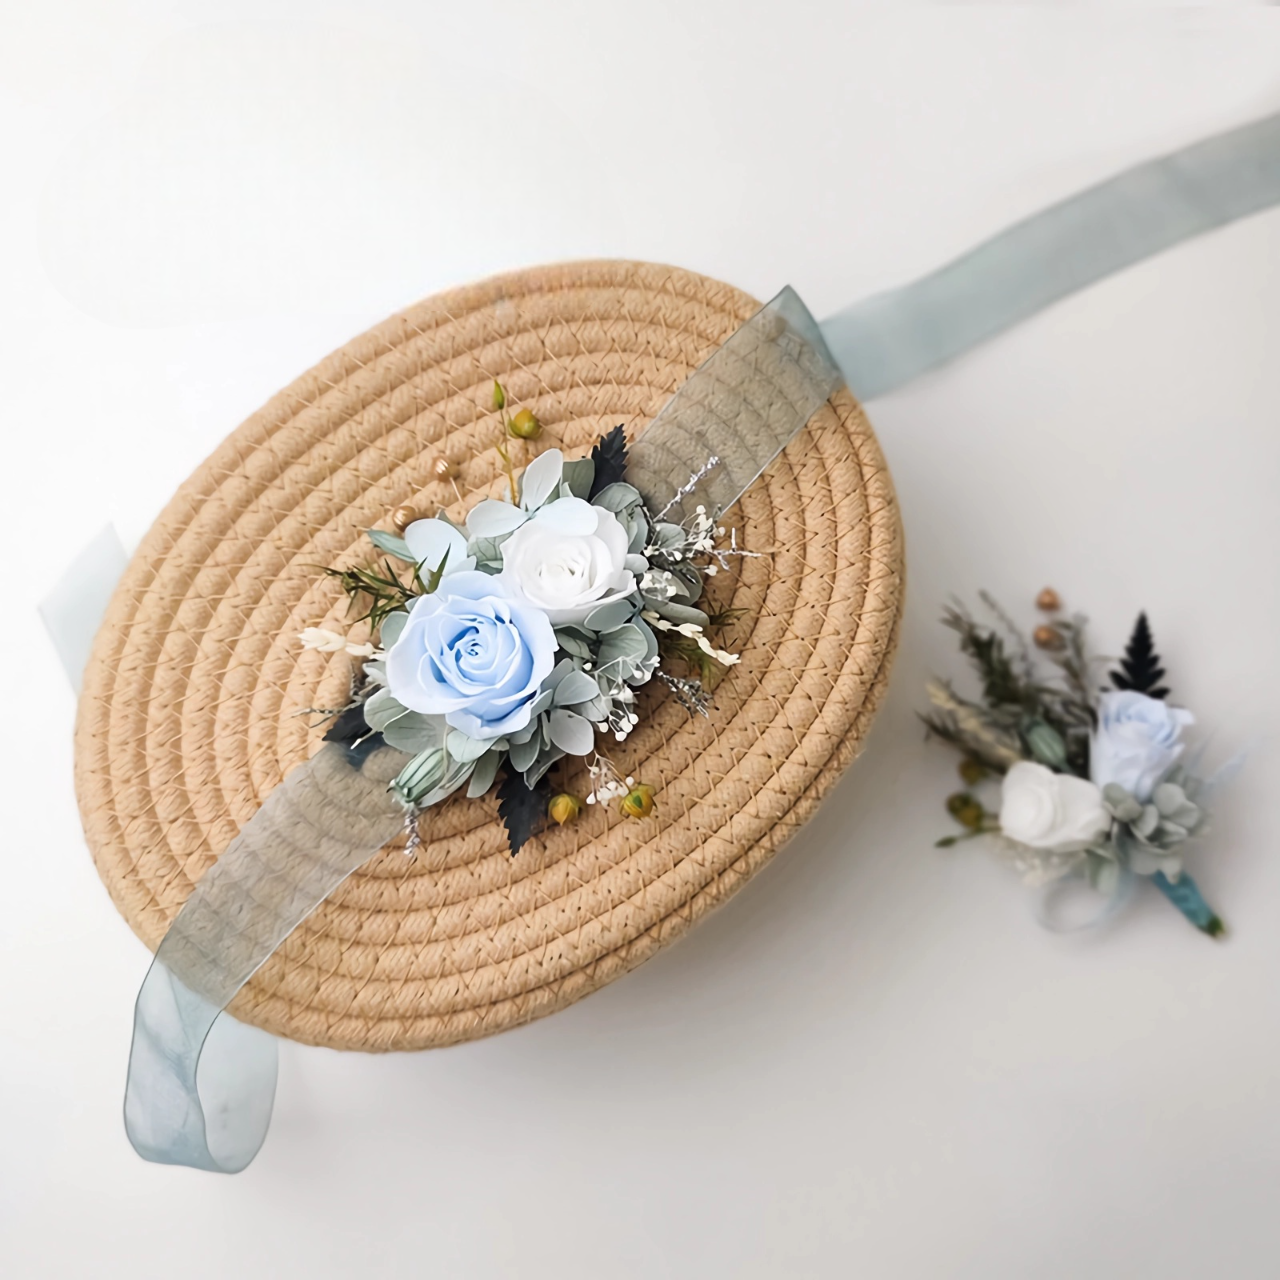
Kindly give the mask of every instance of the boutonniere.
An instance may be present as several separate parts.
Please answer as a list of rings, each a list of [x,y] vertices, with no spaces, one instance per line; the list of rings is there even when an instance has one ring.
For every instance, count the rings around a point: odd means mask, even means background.
[[[983,836],[1033,884],[1049,886],[1080,877],[1098,890],[1113,909],[1138,879],[1149,880],[1200,931],[1219,938],[1226,929],[1183,866],[1191,841],[1207,830],[1209,800],[1219,778],[1204,779],[1186,749],[1195,716],[1172,701],[1146,614],[1139,614],[1123,657],[1102,682],[1105,664],[1090,656],[1086,643],[1086,618],[1064,614],[1058,594],[1047,588],[1035,601],[1045,619],[1028,638],[989,595],[981,595],[991,622],[979,620],[961,605],[947,608],[941,621],[955,633],[981,684],[978,698],[963,697],[948,680],[934,679],[927,687],[932,709],[923,718],[931,734],[960,750],[963,788],[947,798],[947,810],[961,829],[937,841],[940,848]]]

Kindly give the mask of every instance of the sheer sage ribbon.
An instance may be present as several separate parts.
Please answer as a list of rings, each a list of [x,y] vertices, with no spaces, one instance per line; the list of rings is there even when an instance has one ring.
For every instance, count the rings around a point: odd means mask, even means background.
[[[844,379],[864,401],[886,394],[1089,284],[1196,235],[1280,203],[1280,116],[1272,116],[1131,169],[1013,226],[930,276],[852,306],[817,326],[794,292],[785,289],[695,372],[631,449],[629,476],[655,510],[680,518],[697,502],[717,511],[733,504]],[[343,879],[386,844],[403,821],[385,789],[404,756],[385,748],[365,757],[332,745],[288,776],[195,888],[159,948],[138,999],[125,1107],[126,1130],[137,1151],[148,1159],[231,1173],[246,1167],[265,1138],[275,1091],[275,1041],[219,1012],[283,940]],[[55,609],[43,610],[61,654],[83,655],[101,614],[69,620]],[[81,671],[67,668],[77,687]]]
[[[275,1094],[277,1054],[274,1038],[220,1013],[295,928],[357,868],[381,850],[403,827],[404,813],[386,787],[408,758],[387,746],[368,753],[331,744],[288,775],[197,884],[160,944],[137,1000],[125,1100],[125,1128],[136,1151],[148,1160],[237,1173],[253,1159],[266,1136]],[[811,316],[794,292],[787,288],[727,340],[680,388],[631,449],[627,475],[653,511],[665,510],[669,519],[693,503],[717,511],[731,505],[844,381]]]

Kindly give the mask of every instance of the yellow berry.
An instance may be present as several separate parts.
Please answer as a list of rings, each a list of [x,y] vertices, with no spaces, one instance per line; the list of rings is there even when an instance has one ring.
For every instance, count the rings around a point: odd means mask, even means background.
[[[619,800],[619,809],[626,817],[643,818],[652,814],[655,808],[654,795],[654,788],[641,782],[633,785],[626,795]]]
[[[511,435],[517,438],[528,440],[536,439],[541,433],[542,425],[533,413],[527,408],[517,412],[508,424],[508,429]]]
[[[577,818],[582,811],[583,807],[582,801],[574,795],[569,793],[559,793],[552,798],[548,805],[548,816],[559,825],[563,825]]]

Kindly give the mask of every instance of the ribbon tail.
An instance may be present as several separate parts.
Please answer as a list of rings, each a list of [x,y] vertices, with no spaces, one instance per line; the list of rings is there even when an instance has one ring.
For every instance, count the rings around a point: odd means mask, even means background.
[[[863,401],[881,396],[950,361],[1067,296],[1181,242],[1280,203],[1280,115],[1273,115],[1131,168],[1010,227],[944,267],[910,284],[857,303],[822,322],[823,335],[845,372],[852,391]]]
[[[403,812],[389,799],[387,786],[407,757],[386,747],[366,756],[331,743],[282,782],[197,885],[163,939],[137,999],[124,1109],[125,1127],[133,1147],[147,1160],[230,1173],[243,1169],[257,1153],[268,1129],[276,1084],[276,1044],[272,1037],[222,1014],[223,1009],[280,944],[346,877],[379,851],[403,828]]]
[[[1203,897],[1198,887],[1189,875],[1182,873],[1177,880],[1171,880],[1161,872],[1156,872],[1151,878],[1154,884],[1177,909],[1198,929],[1213,938],[1223,937],[1227,931],[1224,923]]]

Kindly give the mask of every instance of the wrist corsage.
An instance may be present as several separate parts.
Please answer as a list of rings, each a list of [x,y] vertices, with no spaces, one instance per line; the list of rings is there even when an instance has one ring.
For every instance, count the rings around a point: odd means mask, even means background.
[[[507,474],[509,500],[484,499],[470,511],[463,526],[402,508],[392,515],[397,531],[369,530],[369,538],[384,557],[377,569],[362,565],[328,571],[363,610],[371,639],[360,642],[312,627],[299,636],[304,647],[343,649],[364,663],[348,705],[336,711],[326,739],[371,750],[385,743],[411,756],[389,788],[406,812],[407,853],[420,845],[419,815],[465,786],[473,799],[496,787],[512,854],[548,819],[562,824],[577,818],[586,804],[615,800],[626,817],[646,817],[654,810],[654,787],[622,773],[596,738],[622,744],[639,722],[635,691],[657,677],[690,713],[706,715],[716,675],[739,658],[713,645],[708,634],[729,619],[702,609],[704,582],[745,552],[716,544],[725,532],[701,504],[680,522],[666,517],[718,461],[713,456],[663,510],[651,512],[626,478],[627,446],[621,426],[601,438],[588,457],[568,461],[557,448],[544,450],[517,476],[505,443],[499,449]],[[565,756],[587,758],[591,789],[585,798],[550,789],[547,772]],[[495,382],[492,398],[507,437],[535,440],[540,425],[528,409],[507,417],[505,389]],[[674,658],[688,670],[669,669]]]

